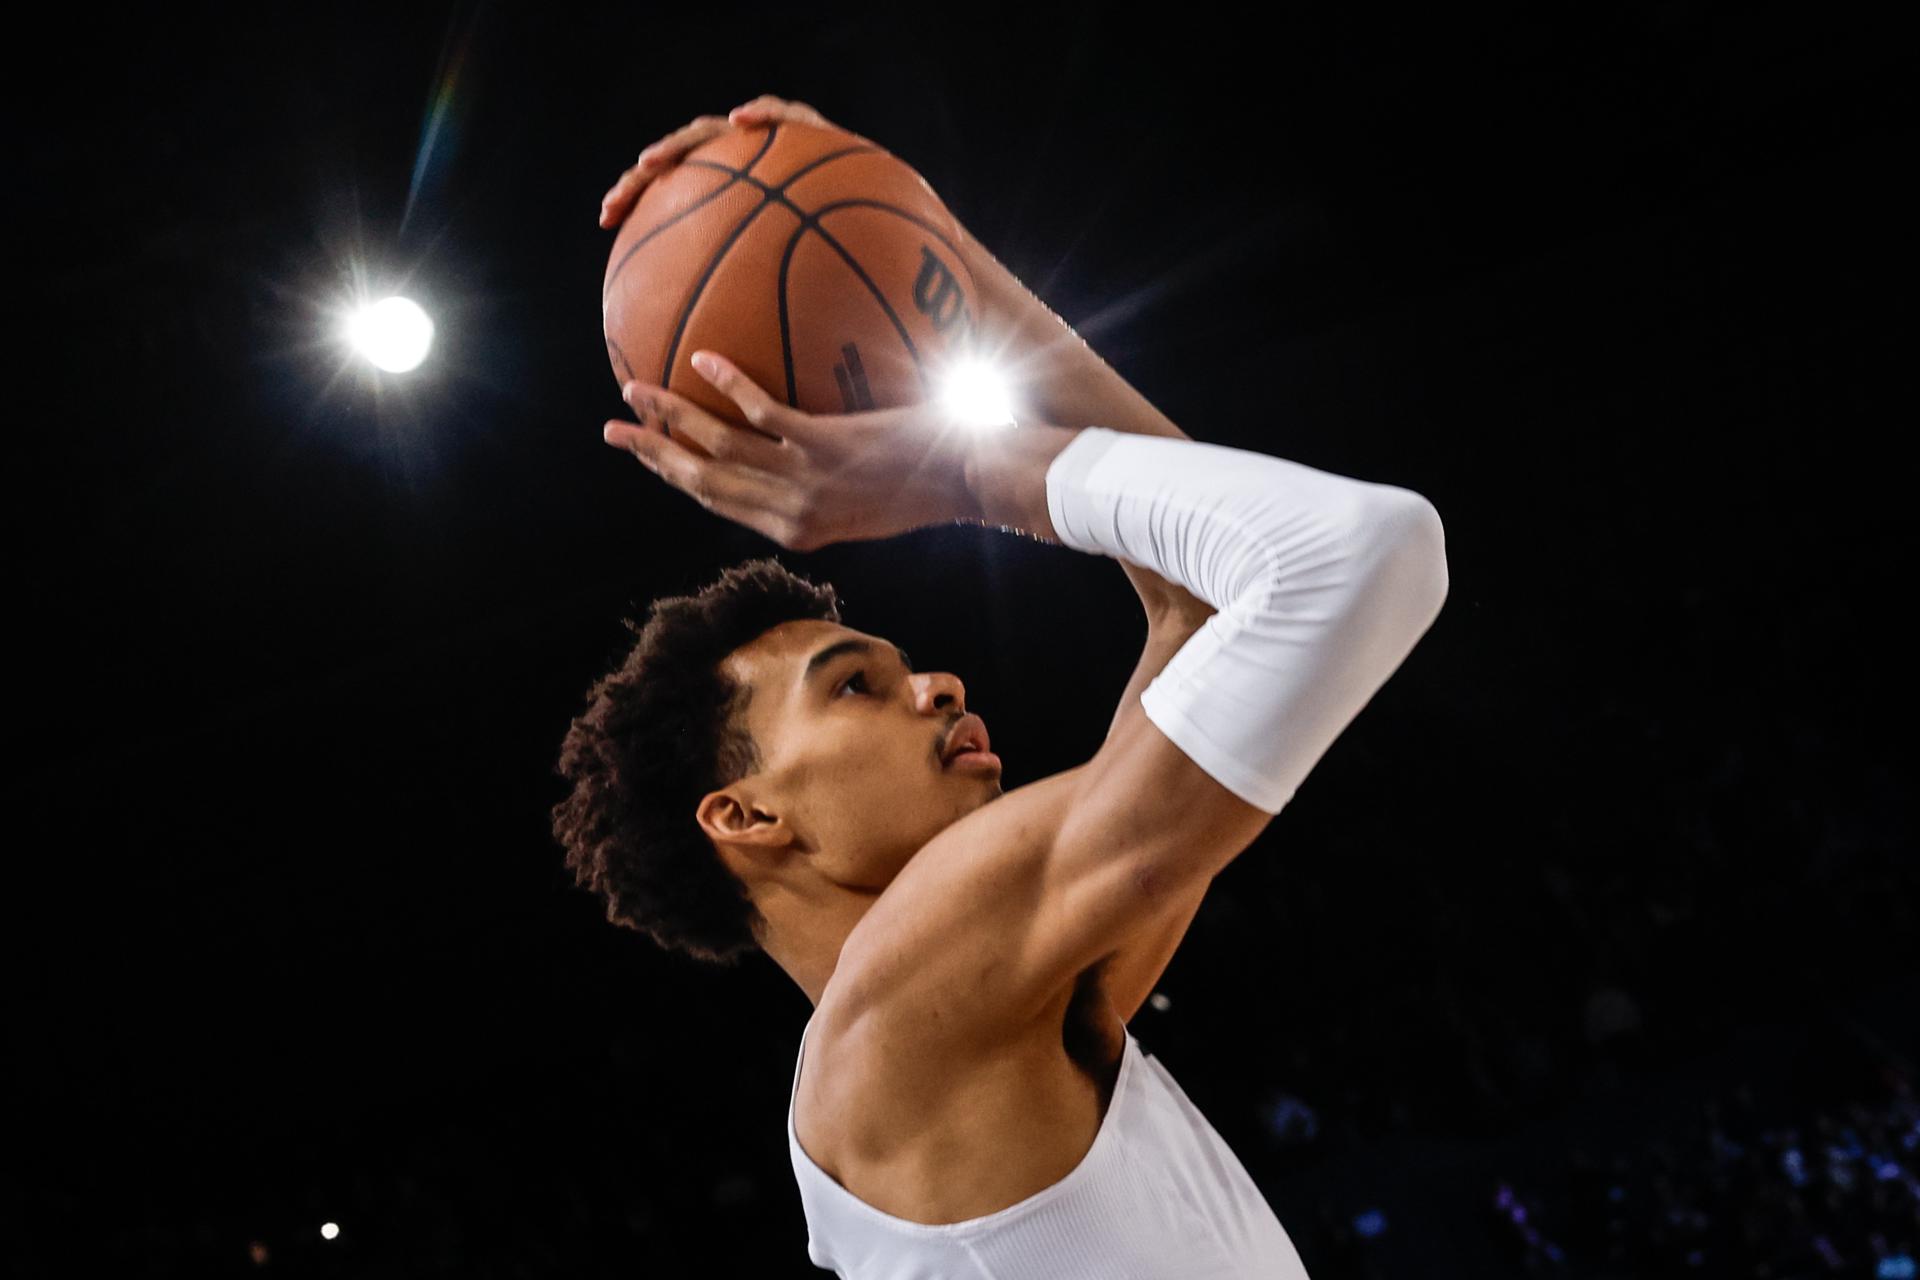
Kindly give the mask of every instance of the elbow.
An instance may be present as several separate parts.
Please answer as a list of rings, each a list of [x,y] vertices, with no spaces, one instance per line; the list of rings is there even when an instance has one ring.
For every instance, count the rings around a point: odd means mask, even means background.
[[[1446,552],[1445,528],[1438,512],[1430,500],[1412,490],[1382,485],[1370,506],[1367,522],[1377,554],[1375,564],[1383,578],[1380,584],[1405,601],[1412,611],[1423,614],[1422,632],[1438,614],[1448,594],[1450,584]]]

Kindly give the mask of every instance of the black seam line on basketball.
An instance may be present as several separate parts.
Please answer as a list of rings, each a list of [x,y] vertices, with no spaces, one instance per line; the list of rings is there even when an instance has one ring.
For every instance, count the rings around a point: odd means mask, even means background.
[[[864,200],[841,201],[810,212],[793,203],[785,194],[786,183],[779,187],[771,187],[745,175],[742,180],[760,188],[764,197],[770,202],[778,202],[801,218],[805,219],[831,208],[841,207],[848,204],[865,204],[890,211],[918,222],[927,230],[940,238],[955,255],[959,257],[959,251],[947,238],[936,229],[903,210],[883,202]],[[854,152],[849,151],[825,158],[809,168],[815,168],[826,160]],[[721,171],[734,172],[718,165],[704,165]],[[797,173],[788,183],[802,175]]]
[[[717,168],[732,175],[728,182],[647,232],[629,248],[609,274],[603,286],[603,305],[614,281],[636,252],[658,234],[722,195],[737,181],[746,177],[746,170],[736,171],[720,166],[695,162],[701,167]],[[748,163],[748,169],[762,157],[770,147],[778,130],[776,126],[769,134],[760,149]],[[756,185],[761,185],[749,178]]]
[[[783,251],[776,286],[778,324],[782,350],[787,405],[797,407],[798,403],[789,318],[787,283],[791,259],[807,222],[803,214],[801,225],[790,238]]]
[[[661,387],[668,387],[678,348],[682,341],[692,313],[711,279],[733,245],[760,213],[773,205],[774,201],[764,200],[740,221],[712,256],[681,312],[668,348],[659,381]]]
[[[878,153],[881,149],[871,146],[852,146],[828,153],[816,159],[790,175],[777,186],[771,186],[749,172],[753,164],[758,162],[761,156],[757,155],[746,168],[737,170],[714,161],[688,160],[682,162],[688,167],[701,167],[727,173],[733,177],[757,186],[765,193],[778,195],[783,193],[788,186],[827,163],[846,156],[855,154]]]
[[[734,171],[715,162],[693,161],[689,163],[730,173],[737,179],[749,182],[760,187],[763,197],[763,205],[777,201],[802,220],[803,228],[809,216],[786,196],[786,189],[801,178],[830,162],[850,155],[878,153],[880,148],[866,145],[856,145],[826,154],[793,173],[777,187],[768,186],[744,171]],[[777,295],[777,319],[781,343],[786,390],[786,404],[797,405],[797,388],[792,357],[792,346],[785,286],[788,265],[795,241],[791,239],[783,255]]]
[[[659,383],[662,388],[669,386],[675,357],[692,313],[711,278],[731,248],[750,224],[770,203],[764,196],[759,204],[742,218],[725,241],[712,256],[686,303],[682,307],[665,359]],[[779,132],[777,123],[770,130],[760,149],[746,166],[747,171],[770,149]],[[760,185],[743,170],[737,179]]]
[[[894,214],[912,222],[941,241],[955,257],[964,261],[964,256],[953,242],[934,225],[915,214],[887,203],[863,198],[856,198],[834,202],[816,209],[808,217],[809,222],[815,221],[828,212],[845,207],[870,207]]]
[[[603,307],[615,281],[635,254],[655,237],[701,208],[717,199],[735,184],[735,180],[730,180],[713,191],[648,231],[632,245],[610,272],[603,287]]]
[[[916,215],[883,202],[864,199],[850,199],[831,203],[809,213],[804,213],[787,202],[802,219],[802,224],[788,243],[782,257],[777,294],[779,322],[788,405],[797,405],[797,390],[789,328],[786,284],[790,261],[798,242],[799,233],[816,224],[818,219],[829,211],[848,206],[872,207],[906,218],[937,238],[958,258],[962,256],[951,240],[938,229]]]
[[[637,376],[618,344],[612,338],[605,338],[606,344],[623,372],[622,384],[633,379]]]
[[[729,180],[728,186],[738,180],[761,188],[762,202],[745,216],[710,261],[681,313],[671,340],[660,379],[660,386],[669,386],[674,361],[692,313],[721,262],[748,225],[769,205],[777,201],[799,216],[804,216],[783,194],[784,186],[836,159],[855,154],[878,152],[878,148],[868,145],[848,147],[818,158],[788,177],[780,189],[771,189],[749,172],[765,155],[780,131],[777,124],[770,129],[767,139],[746,167]],[[692,162],[704,167],[725,168],[706,162]]]
[[[923,392],[930,391],[926,373],[911,337],[886,298],[859,264],[829,232],[816,224],[813,218],[802,214],[802,224],[793,233],[783,254],[778,286],[778,293],[782,318],[783,357],[785,361],[789,392],[788,405],[796,405],[792,359],[784,322],[787,274],[790,260],[800,238],[809,230],[820,236],[833,250],[839,254],[872,295],[896,330],[912,361]]]
[[[670,343],[660,381],[662,387],[668,386],[677,351],[694,310],[713,274],[744,230],[761,211],[775,203],[782,205],[804,222],[808,215],[784,195],[785,187],[834,160],[857,154],[877,153],[880,149],[870,146],[852,146],[820,157],[790,175],[779,188],[770,187],[744,170],[735,173],[733,179],[758,186],[762,193],[762,201],[737,226],[709,263],[682,312]],[[795,404],[789,337],[787,329],[782,288],[781,335],[789,386],[788,405]],[[687,162],[732,173],[724,166],[708,162]],[[765,146],[749,163],[748,169],[765,153]],[[902,330],[902,337],[912,352],[911,342]],[[775,126],[768,141],[779,129]]]

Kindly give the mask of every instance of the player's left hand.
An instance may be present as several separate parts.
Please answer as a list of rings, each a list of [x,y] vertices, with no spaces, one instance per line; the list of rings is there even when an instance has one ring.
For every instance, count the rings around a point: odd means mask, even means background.
[[[602,431],[606,444],[632,452],[644,465],[705,508],[752,529],[787,549],[805,552],[834,543],[880,539],[926,526],[975,516],[966,478],[967,453],[978,433],[935,402],[845,415],[810,415],[786,405],[753,382],[732,363],[709,352],[697,352],[693,367],[739,406],[748,427],[725,421],[663,387],[635,381],[625,385],[624,397],[641,421],[608,420]],[[711,358],[711,374],[699,366]]]
[[[616,227],[622,223],[648,184],[695,148],[733,128],[751,128],[787,120],[840,130],[860,142],[875,146],[866,139],[826,120],[816,109],[804,103],[781,99],[772,95],[763,95],[734,108],[726,118],[704,114],[640,151],[636,163],[621,174],[603,198],[599,219],[602,229]]]

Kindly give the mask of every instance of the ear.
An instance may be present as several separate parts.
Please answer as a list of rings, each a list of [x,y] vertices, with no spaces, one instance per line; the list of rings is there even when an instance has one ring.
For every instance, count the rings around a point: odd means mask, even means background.
[[[754,797],[746,791],[729,788],[710,793],[703,798],[696,812],[696,820],[716,846],[730,847],[753,860],[774,860],[793,842],[793,833],[782,817],[757,804]]]

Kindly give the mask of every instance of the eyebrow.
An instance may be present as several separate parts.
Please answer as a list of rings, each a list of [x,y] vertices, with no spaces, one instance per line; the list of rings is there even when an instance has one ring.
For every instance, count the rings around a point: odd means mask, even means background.
[[[877,647],[871,642],[857,637],[835,642],[814,654],[809,660],[802,677],[802,685],[811,682],[824,667],[838,657],[850,652],[869,653]],[[893,649],[903,665],[910,673],[914,670],[911,659],[905,651],[894,645]]]

